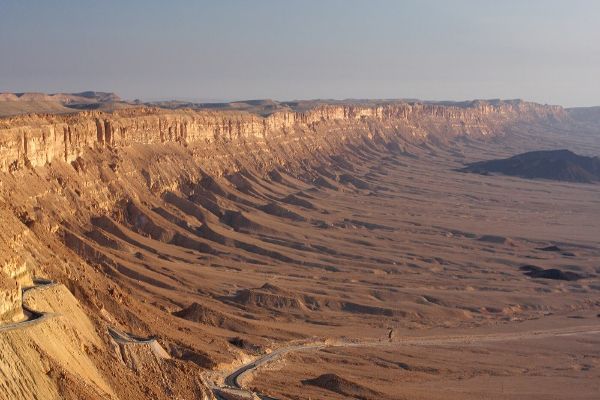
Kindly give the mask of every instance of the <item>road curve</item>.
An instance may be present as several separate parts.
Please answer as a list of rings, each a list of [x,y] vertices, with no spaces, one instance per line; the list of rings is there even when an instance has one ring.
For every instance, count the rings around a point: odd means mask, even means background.
[[[322,343],[313,343],[309,344],[297,345],[277,349],[261,357],[254,361],[240,367],[225,378],[225,384],[230,387],[242,389],[240,381],[243,376],[255,369],[272,361],[281,356],[290,352],[304,351],[311,350],[315,350],[327,347],[327,345]]]
[[[34,285],[32,286],[22,288],[22,304],[21,306],[24,312],[26,312],[27,318],[21,321],[10,323],[0,325],[0,333],[15,330],[24,329],[40,323],[53,316],[53,313],[41,312],[31,309],[25,305],[26,297],[29,292],[35,290],[40,290],[55,286],[56,285],[53,281],[40,279],[34,281]]]
[[[278,400],[272,397],[253,392],[243,387],[241,383],[241,378],[259,367],[268,363],[290,352],[309,351],[337,347],[385,347],[406,345],[417,346],[429,346],[459,344],[466,345],[475,343],[496,342],[529,339],[540,339],[544,338],[590,334],[600,334],[600,324],[591,325],[568,328],[505,333],[466,335],[438,336],[424,337],[410,337],[400,338],[393,341],[364,341],[327,343],[314,343],[289,346],[274,350],[270,353],[241,366],[224,378],[224,387],[216,387],[213,391],[218,399],[224,399],[219,393],[219,389],[234,389],[250,396],[254,394],[263,400]]]
[[[113,327],[108,327],[108,330],[111,337],[114,340],[118,343],[127,344],[152,344],[156,342],[156,337],[143,338],[132,334],[123,332]]]

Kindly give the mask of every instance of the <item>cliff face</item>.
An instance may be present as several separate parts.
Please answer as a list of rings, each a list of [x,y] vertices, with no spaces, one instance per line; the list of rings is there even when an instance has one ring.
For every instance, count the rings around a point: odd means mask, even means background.
[[[0,322],[9,321],[17,321],[23,317],[21,306],[21,289],[20,285],[0,272]]]
[[[486,135],[515,120],[529,120],[543,118],[563,118],[565,114],[560,107],[546,106],[523,102],[504,102],[493,104],[486,102],[474,102],[470,107],[401,103],[376,106],[343,106],[325,105],[303,112],[286,111],[275,113],[266,117],[245,113],[223,111],[219,112],[182,110],[176,111],[150,108],[125,110],[109,113],[87,111],[70,115],[52,115],[16,117],[0,120],[0,170],[5,172],[21,169],[26,166],[39,167],[57,160],[69,163],[77,159],[87,148],[124,147],[135,143],[148,144],[175,142],[184,145],[200,145],[208,143],[253,140],[268,140],[291,131],[314,132],[327,125],[335,124],[337,128],[373,130],[373,123],[380,129],[409,133],[415,136],[423,136],[443,130],[445,135]]]
[[[249,168],[263,173],[282,167],[295,174],[303,173],[307,164],[322,164],[325,158],[343,153],[343,148],[381,145],[402,148],[407,141],[420,141],[431,134],[439,140],[457,135],[480,136],[500,134],[513,123],[565,119],[563,108],[516,101],[494,103],[479,101],[464,105],[388,103],[379,105],[320,105],[304,111],[279,111],[266,117],[239,111],[169,110],[154,108],[125,109],[111,113],[87,111],[66,115],[31,115],[0,119],[0,194],[6,202],[2,212],[5,229],[0,232],[0,245],[5,251],[0,254],[1,271],[5,277],[22,285],[30,285],[32,271],[37,269],[32,255],[41,254],[44,244],[37,241],[29,228],[35,226],[53,235],[66,220],[77,226],[95,215],[113,212],[118,203],[145,196],[131,189],[142,185],[157,195],[202,181],[206,173],[217,176]]]
[[[352,175],[353,167],[385,155],[403,158],[398,152],[427,151],[428,146],[419,146],[431,136],[437,143],[455,136],[485,137],[508,132],[513,124],[545,122],[567,118],[561,108],[522,102],[475,102],[463,105],[388,103],[376,105],[318,105],[305,111],[281,110],[266,117],[241,111],[173,110],[154,108],[131,108],[113,112],[87,111],[66,115],[30,115],[0,119],[0,296],[0,325],[21,317],[21,289],[43,277],[67,284],[96,329],[78,326],[80,319],[66,287],[56,294],[41,288],[40,293],[52,294],[50,310],[68,319],[42,320],[35,330],[10,330],[0,341],[19,371],[28,370],[32,378],[6,388],[14,393],[44,379],[50,395],[37,395],[44,398],[84,398],[64,395],[72,382],[98,382],[97,376],[77,375],[92,369],[79,367],[93,362],[109,387],[118,394],[114,398],[141,399],[200,398],[206,387],[197,377],[198,369],[232,362],[237,355],[230,342],[195,324],[182,325],[179,317],[171,314],[172,307],[186,304],[191,299],[219,299],[232,288],[199,283],[204,275],[219,274],[219,283],[231,278],[229,271],[220,276],[222,259],[236,268],[238,264],[266,267],[329,267],[330,259],[343,256],[316,243],[306,258],[299,249],[307,249],[305,233],[289,242],[294,247],[284,247],[276,236],[287,235],[290,220],[302,220],[308,236],[314,227],[333,227],[334,217],[313,209],[309,196],[301,196],[305,188],[331,188],[351,198],[352,188],[377,191],[367,175]],[[162,361],[160,368],[152,362],[142,375],[116,359],[107,334],[110,325],[160,337],[176,360]],[[280,335],[281,341],[299,338],[293,333],[234,318],[226,324],[251,335]],[[104,332],[104,340],[93,340],[93,360],[77,350],[75,331]],[[46,336],[57,353],[48,353],[48,367],[38,362]],[[275,292],[274,301],[293,308],[297,298]],[[387,309],[348,304],[362,312],[386,315]],[[58,373],[47,374],[49,370],[74,372],[69,381]],[[336,228],[362,223],[343,219]],[[287,207],[309,213],[310,219],[291,211]],[[73,356],[63,358],[64,348],[73,350]],[[362,222],[366,230],[378,226]],[[342,310],[342,303],[330,306]]]

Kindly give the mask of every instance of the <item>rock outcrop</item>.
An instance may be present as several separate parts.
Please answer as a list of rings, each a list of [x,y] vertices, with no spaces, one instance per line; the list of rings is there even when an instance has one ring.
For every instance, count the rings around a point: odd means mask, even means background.
[[[600,158],[582,156],[567,150],[553,150],[549,151],[536,151],[520,154],[509,158],[477,162],[468,165],[461,171],[483,174],[498,174],[533,179],[544,179],[585,183],[600,182]]]
[[[15,321],[23,318],[23,314],[21,306],[22,298],[20,285],[15,281],[4,274],[0,272],[0,323],[7,321]]]

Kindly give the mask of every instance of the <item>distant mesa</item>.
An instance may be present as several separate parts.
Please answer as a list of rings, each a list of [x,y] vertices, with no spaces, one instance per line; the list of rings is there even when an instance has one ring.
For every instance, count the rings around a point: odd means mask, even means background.
[[[531,179],[544,179],[573,182],[587,183],[600,182],[600,158],[581,156],[567,150],[552,150],[550,151],[533,151],[514,156],[509,158],[477,162],[469,164],[459,171],[482,174],[500,174]]]
[[[74,93],[60,93],[50,94],[34,92],[18,93],[0,93],[0,117],[4,117],[22,114],[40,113],[57,114],[72,113],[81,110],[91,110],[112,111],[116,109],[133,106],[133,105],[123,101],[119,96],[111,92],[89,91]]]
[[[595,129],[598,125],[600,121],[600,106],[596,106],[594,107],[586,107],[570,108],[566,109],[568,116],[578,123],[583,125],[585,127],[590,127]]]

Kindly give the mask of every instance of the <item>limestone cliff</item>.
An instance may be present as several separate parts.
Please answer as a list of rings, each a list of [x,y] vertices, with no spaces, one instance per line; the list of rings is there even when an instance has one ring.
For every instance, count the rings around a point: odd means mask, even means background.
[[[121,147],[136,143],[149,144],[175,142],[184,145],[200,145],[217,141],[223,142],[238,141],[247,139],[268,141],[292,131],[314,132],[325,125],[335,124],[337,129],[345,128],[360,129],[371,134],[374,128],[420,136],[444,131],[444,135],[486,135],[515,120],[527,120],[543,118],[563,118],[565,114],[562,108],[517,101],[492,103],[478,100],[466,106],[427,104],[390,103],[378,105],[321,105],[304,112],[280,111],[265,117],[243,112],[194,110],[167,110],[155,108],[131,109],[108,113],[88,111],[67,115],[34,115],[0,119],[0,171],[13,171],[27,166],[34,167],[42,166],[57,160],[71,163],[88,148]],[[333,135],[331,125],[327,136]],[[348,134],[342,130],[340,136]]]

